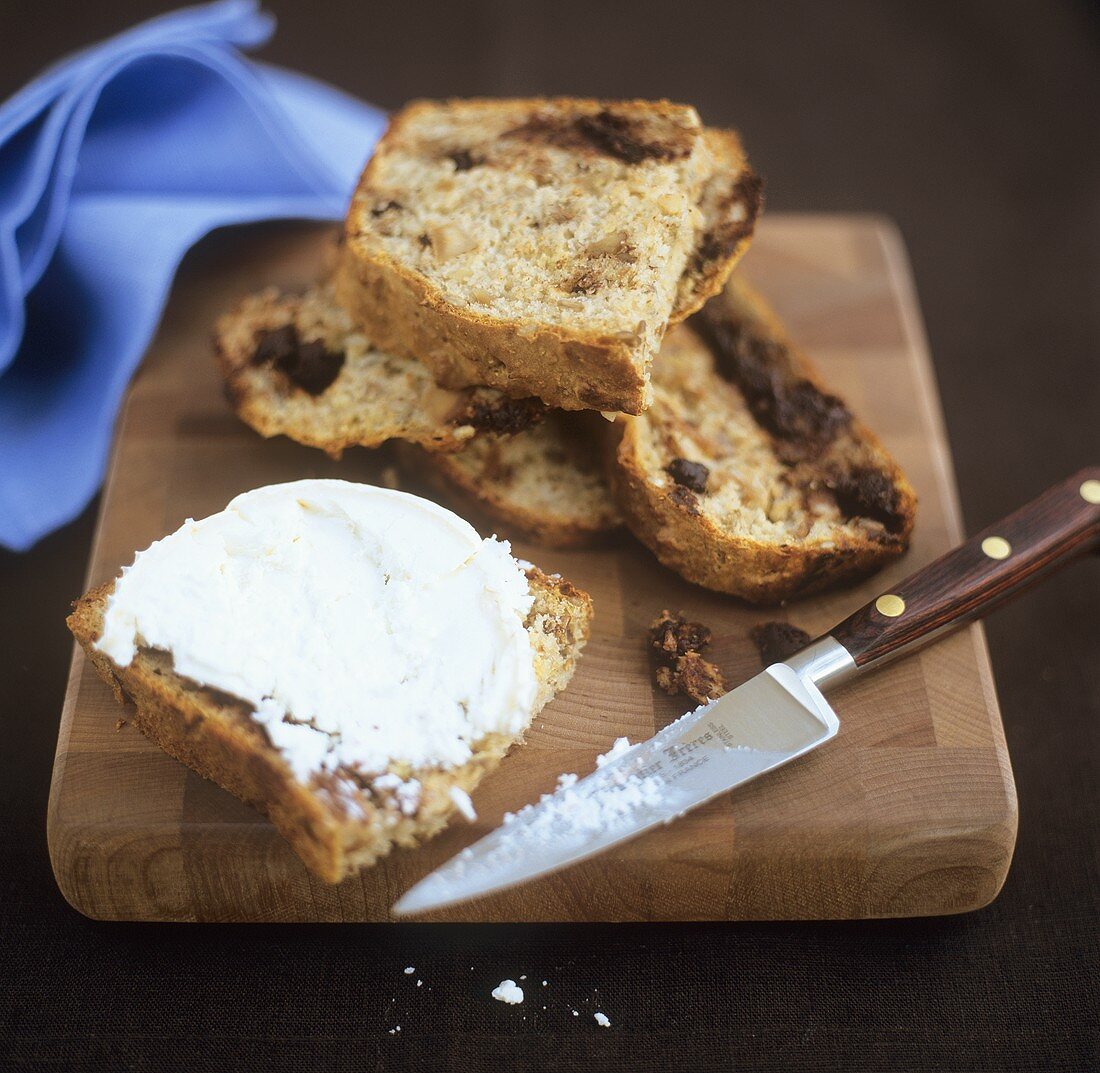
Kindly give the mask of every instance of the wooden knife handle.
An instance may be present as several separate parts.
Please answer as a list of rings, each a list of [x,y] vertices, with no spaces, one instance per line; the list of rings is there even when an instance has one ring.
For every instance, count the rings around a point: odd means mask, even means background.
[[[829,634],[849,652],[860,669],[945,629],[984,615],[993,607],[1037,580],[1045,572],[1100,547],[1100,467],[1091,467],[1050,488],[1038,498],[926,566],[851,615]]]

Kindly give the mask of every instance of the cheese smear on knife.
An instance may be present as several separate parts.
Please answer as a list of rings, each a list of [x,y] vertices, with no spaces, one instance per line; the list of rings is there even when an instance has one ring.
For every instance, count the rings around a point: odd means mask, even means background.
[[[399,761],[418,767],[460,765],[471,757],[471,746],[489,733],[517,734],[529,721],[537,688],[533,651],[523,623],[532,603],[526,576],[504,542],[481,538],[467,522],[440,506],[407,493],[336,480],[307,480],[261,488],[238,496],[222,511],[200,521],[188,520],[179,530],[139,553],[114,586],[96,647],[120,667],[128,666],[141,646],[170,652],[176,674],[245,701],[299,779],[345,766],[370,774]]]

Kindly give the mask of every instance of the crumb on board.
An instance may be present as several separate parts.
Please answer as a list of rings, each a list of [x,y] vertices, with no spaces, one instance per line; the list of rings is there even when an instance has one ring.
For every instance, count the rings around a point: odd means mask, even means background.
[[[698,652],[689,652],[676,658],[674,665],[657,667],[655,673],[657,685],[665,692],[671,695],[683,694],[700,704],[721,696],[727,691],[723,676],[719,668],[705,659]]]
[[[785,660],[806,646],[812,640],[807,632],[788,622],[778,621],[770,621],[754,625],[750,631],[750,636],[757,648],[762,664],[766,667]]]
[[[649,629],[650,646],[661,663],[672,663],[676,657],[692,652],[701,652],[710,644],[712,637],[711,629],[700,623],[688,621],[682,612],[674,614],[665,608],[651,623]]]
[[[456,785],[451,787],[449,791],[449,795],[452,802],[460,814],[469,822],[474,822],[477,818],[477,814],[475,808],[469,795],[464,789]]]
[[[659,688],[671,695],[685,694],[699,704],[718,697],[726,692],[726,686],[720,669],[701,655],[712,639],[712,631],[701,623],[689,621],[682,612],[673,613],[665,608],[650,624],[648,636],[650,647],[656,658],[655,679]]]

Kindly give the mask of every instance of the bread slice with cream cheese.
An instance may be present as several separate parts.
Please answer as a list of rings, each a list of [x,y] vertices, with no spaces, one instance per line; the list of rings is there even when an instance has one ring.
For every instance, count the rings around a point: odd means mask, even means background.
[[[67,624],[95,668],[119,701],[132,705],[136,726],[166,752],[267,815],[312,873],[332,884],[373,863],[395,846],[410,847],[440,832],[485,774],[497,765],[533,718],[569,681],[588,635],[592,612],[591,599],[566,581],[530,567],[525,570],[530,603],[525,619],[513,626],[530,644],[529,706],[525,719],[509,723],[510,732],[493,730],[471,739],[459,763],[391,761],[367,769],[347,757],[355,752],[332,752],[333,762],[300,767],[283,735],[298,734],[311,739],[306,751],[324,739],[313,715],[264,721],[259,704],[240,700],[244,687],[232,694],[178,673],[179,653],[146,643],[138,631],[132,651],[123,657],[104,643],[110,601],[118,582],[111,582],[84,595],[75,605]],[[343,746],[364,726],[376,744],[385,712],[372,713],[368,706],[344,732]],[[210,624],[209,634],[233,627],[228,622]],[[263,548],[248,542],[245,554],[262,555]],[[302,645],[316,644],[314,635],[302,635]],[[260,654],[243,653],[242,667]],[[287,550],[286,562],[293,562],[297,551]],[[291,624],[272,623],[274,629],[291,629]],[[275,678],[286,678],[287,671],[280,668]],[[299,482],[303,485],[344,482]],[[388,748],[383,726],[381,743]]]

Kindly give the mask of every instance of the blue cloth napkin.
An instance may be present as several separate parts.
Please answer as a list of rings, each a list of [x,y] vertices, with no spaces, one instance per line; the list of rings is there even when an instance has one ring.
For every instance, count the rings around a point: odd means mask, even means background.
[[[159,17],[66,59],[48,70],[0,107],[0,545],[21,551],[79,514],[102,482],[114,419],[125,389],[154,331],[176,268],[188,247],[218,226],[278,217],[341,218],[356,179],[385,124],[384,113],[303,76],[247,60],[240,51],[266,42],[275,24],[252,0],[224,0]]]

